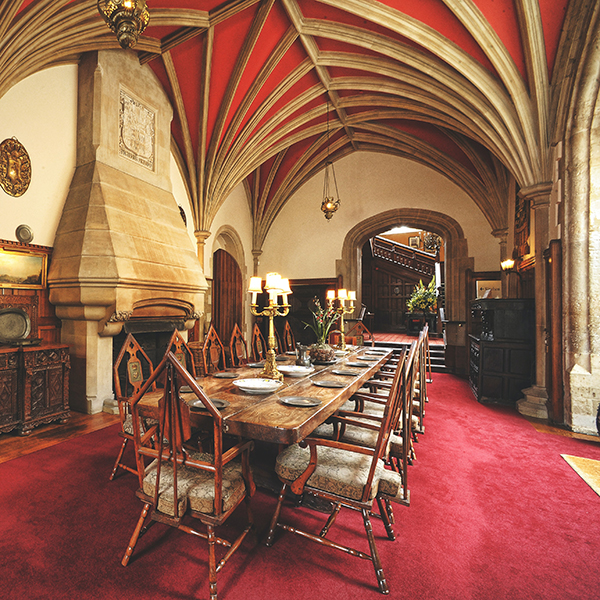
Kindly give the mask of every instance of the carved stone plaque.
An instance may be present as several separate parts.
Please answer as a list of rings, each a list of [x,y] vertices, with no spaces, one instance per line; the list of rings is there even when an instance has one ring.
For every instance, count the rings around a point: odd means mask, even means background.
[[[119,154],[153,171],[155,159],[155,124],[156,120],[154,111],[121,89],[119,105]]]
[[[29,156],[25,148],[15,137],[4,140],[0,145],[0,184],[7,194],[17,197],[22,195],[27,190],[31,180],[31,164]]]

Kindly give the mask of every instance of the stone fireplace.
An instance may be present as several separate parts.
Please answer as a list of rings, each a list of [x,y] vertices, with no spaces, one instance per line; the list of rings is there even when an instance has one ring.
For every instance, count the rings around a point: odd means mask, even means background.
[[[164,90],[150,69],[139,64],[135,54],[119,50],[89,53],[82,58],[79,69],[77,158],[76,168],[57,231],[48,279],[50,298],[62,323],[62,341],[71,348],[71,408],[87,413],[97,413],[112,400],[113,337],[127,332],[169,331],[190,328],[203,312],[206,281],[171,188],[170,171],[170,149],[172,109]]]

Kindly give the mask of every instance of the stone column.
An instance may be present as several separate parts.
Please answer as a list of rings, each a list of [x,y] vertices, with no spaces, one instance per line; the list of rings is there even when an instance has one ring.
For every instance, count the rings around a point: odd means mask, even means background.
[[[521,189],[519,195],[524,198],[529,199],[534,221],[534,253],[536,261],[534,269],[535,293],[535,351],[536,355],[534,385],[523,390],[524,398],[517,402],[517,407],[520,413],[526,416],[543,419],[548,419],[546,380],[546,353],[547,347],[546,324],[546,289],[545,266],[543,254],[549,243],[548,232],[550,197],[552,186],[551,182],[536,185]]]
[[[500,247],[500,263],[508,258],[507,253],[507,248],[508,230],[507,228],[492,230],[492,235],[498,239]],[[501,291],[503,299],[512,297],[509,293],[509,282],[508,274],[502,271],[501,278]]]
[[[253,249],[252,251],[253,259],[253,276],[257,277],[259,274],[258,275],[258,270],[260,262],[260,258],[262,254],[262,250]]]
[[[197,242],[197,251],[198,257],[203,271],[205,271],[205,251],[206,241],[211,234],[211,231],[201,230],[195,230],[194,232]]]

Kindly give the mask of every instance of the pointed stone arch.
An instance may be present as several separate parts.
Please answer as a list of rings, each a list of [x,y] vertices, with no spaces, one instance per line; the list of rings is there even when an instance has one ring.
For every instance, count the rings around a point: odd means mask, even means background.
[[[343,277],[344,285],[350,289],[356,289],[360,298],[360,275],[362,267],[362,246],[371,238],[396,226],[405,225],[437,233],[444,239],[445,247],[446,308],[448,319],[462,321],[466,319],[465,296],[465,270],[474,268],[474,259],[468,256],[468,245],[462,227],[455,219],[443,213],[424,209],[400,208],[383,212],[368,218],[354,226],[346,235],[342,250],[342,257],[337,266],[337,273]]]

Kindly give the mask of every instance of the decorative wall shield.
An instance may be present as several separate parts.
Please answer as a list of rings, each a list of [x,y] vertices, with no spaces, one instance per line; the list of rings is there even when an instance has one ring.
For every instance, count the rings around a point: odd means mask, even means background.
[[[31,180],[31,162],[28,153],[22,144],[15,137],[4,140],[0,145],[0,184],[7,194],[17,197],[22,195],[27,190]]]

